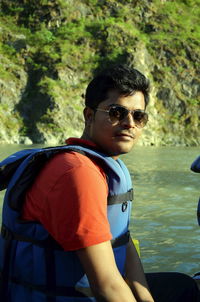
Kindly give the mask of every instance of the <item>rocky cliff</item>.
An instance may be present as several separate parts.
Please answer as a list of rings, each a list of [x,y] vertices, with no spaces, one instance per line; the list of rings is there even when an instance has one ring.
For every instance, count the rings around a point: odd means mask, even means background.
[[[151,80],[151,102],[148,108],[150,119],[148,126],[145,130],[142,143],[146,145],[178,145],[195,146],[200,144],[199,128],[200,124],[200,68],[200,28],[199,24],[200,10],[200,0],[104,0],[100,1],[96,0],[31,0],[1,0],[0,17],[0,61],[0,143],[41,143],[52,144],[63,143],[64,139],[71,135],[79,135],[83,126],[82,112],[84,91],[88,82],[96,72],[112,63],[126,63],[136,68],[145,74]]]

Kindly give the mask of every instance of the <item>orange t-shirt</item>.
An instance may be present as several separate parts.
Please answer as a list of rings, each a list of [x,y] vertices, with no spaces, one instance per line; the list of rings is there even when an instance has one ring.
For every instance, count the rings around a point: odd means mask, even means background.
[[[31,188],[27,191],[25,202],[23,209],[22,218],[31,221],[39,221],[57,242],[67,251],[80,249],[112,239],[109,223],[107,217],[107,203],[108,187],[105,174],[100,166],[96,163],[86,156],[76,152],[71,151],[57,154],[51,159],[47,163],[37,177]],[[70,143],[76,143],[84,141],[75,139],[70,139]],[[84,145],[88,144],[85,140]]]

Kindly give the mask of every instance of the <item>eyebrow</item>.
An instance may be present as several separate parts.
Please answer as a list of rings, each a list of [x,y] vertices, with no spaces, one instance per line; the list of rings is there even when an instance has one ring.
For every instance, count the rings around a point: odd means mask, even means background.
[[[109,108],[113,106],[121,107],[126,109],[129,110],[127,107],[120,104],[114,103],[115,104],[111,104],[107,106]],[[145,109],[136,109],[134,110],[134,109],[130,111],[136,111],[145,112]]]
[[[108,105],[108,107],[117,106],[121,107],[126,108],[125,106],[115,103],[113,104]]]

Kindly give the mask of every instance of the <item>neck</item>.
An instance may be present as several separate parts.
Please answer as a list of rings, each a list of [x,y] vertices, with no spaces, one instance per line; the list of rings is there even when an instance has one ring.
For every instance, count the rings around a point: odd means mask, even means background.
[[[90,137],[86,131],[87,130],[84,130],[81,137],[79,138],[93,142],[92,141],[90,138]]]
[[[104,149],[100,146],[96,144],[97,143],[93,141],[88,134],[89,133],[85,130],[84,129],[82,136],[80,137],[81,139],[89,141],[97,146],[97,149],[102,152],[105,153]],[[112,156],[108,154],[108,156],[112,157],[114,160],[117,160],[119,156],[120,155],[114,155]]]

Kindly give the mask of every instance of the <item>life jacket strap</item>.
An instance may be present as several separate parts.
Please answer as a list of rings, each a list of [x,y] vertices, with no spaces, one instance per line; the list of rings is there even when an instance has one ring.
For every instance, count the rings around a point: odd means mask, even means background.
[[[44,240],[36,240],[31,238],[27,236],[20,235],[10,230],[3,223],[1,229],[1,234],[2,238],[6,239],[6,241],[16,240],[24,242],[29,242],[41,247],[54,250],[54,249],[63,250],[61,246],[50,236],[48,236],[48,238]],[[111,240],[112,247],[114,248],[127,244],[129,240],[130,236],[130,232],[128,230],[127,232],[116,238]]]
[[[10,270],[10,263],[11,263],[10,259],[11,253],[12,239],[10,238],[5,241],[5,243],[3,253],[3,263],[2,272],[1,270],[2,277],[0,281],[0,296],[2,301],[7,301],[7,298],[6,298],[8,290],[8,285]]]
[[[34,244],[40,247],[51,248],[58,250],[63,250],[63,248],[49,235],[46,239],[42,240],[37,240],[14,232],[9,229],[6,225],[2,224],[1,229],[1,237],[7,240],[16,240],[24,242],[29,242]]]
[[[127,232],[116,238],[111,240],[111,242],[112,248],[116,248],[122,246],[122,245],[126,245],[129,241],[130,237],[130,233],[128,230]]]
[[[109,195],[108,198],[108,205],[111,205],[125,202],[126,201],[132,201],[133,199],[133,189],[131,189],[125,193],[114,195]]]
[[[46,286],[47,292],[50,292],[51,290],[56,291],[56,274],[55,263],[55,259],[54,250],[47,248],[45,248],[45,258],[46,276]],[[47,294],[46,297],[46,302],[56,302],[56,297],[49,294]]]

